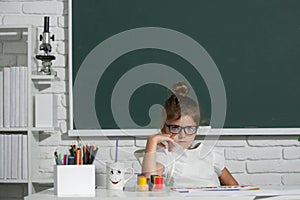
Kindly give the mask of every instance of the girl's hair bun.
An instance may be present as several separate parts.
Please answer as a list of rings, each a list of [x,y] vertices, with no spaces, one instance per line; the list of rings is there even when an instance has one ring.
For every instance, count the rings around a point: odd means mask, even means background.
[[[172,88],[176,96],[187,96],[188,92],[189,94],[190,89],[188,85],[184,82],[177,82],[179,83],[175,83]]]

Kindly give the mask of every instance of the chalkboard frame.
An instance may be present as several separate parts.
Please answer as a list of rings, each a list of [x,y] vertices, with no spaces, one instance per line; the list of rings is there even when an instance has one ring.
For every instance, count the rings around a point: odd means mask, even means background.
[[[104,129],[100,130],[88,129],[83,130],[81,129],[74,129],[73,116],[73,93],[72,60],[72,51],[73,47],[72,40],[72,0],[68,0],[68,22],[69,26],[68,31],[69,41],[68,45],[69,45],[68,63],[69,75],[69,115],[70,119],[69,122],[69,126],[70,130],[68,131],[69,136],[148,136],[160,130],[157,129],[125,129],[127,130],[111,129],[106,130]],[[209,127],[200,127],[200,134],[205,136],[206,135],[266,135],[299,135],[300,131],[300,128],[251,128],[223,128],[221,129],[217,128],[213,128]]]

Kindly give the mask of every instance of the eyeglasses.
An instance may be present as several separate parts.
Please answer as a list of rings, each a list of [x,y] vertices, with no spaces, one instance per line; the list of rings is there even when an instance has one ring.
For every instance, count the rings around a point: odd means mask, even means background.
[[[197,131],[197,126],[186,126],[184,127],[176,125],[169,125],[166,123],[165,122],[165,126],[168,127],[170,133],[175,134],[179,134],[183,128],[186,135],[192,135],[196,133]]]

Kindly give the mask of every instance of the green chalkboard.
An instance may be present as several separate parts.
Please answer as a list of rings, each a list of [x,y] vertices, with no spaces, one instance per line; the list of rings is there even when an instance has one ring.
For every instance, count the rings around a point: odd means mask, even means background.
[[[189,83],[200,105],[203,124],[216,128],[221,127],[235,128],[246,127],[268,127],[273,128],[300,127],[300,0],[150,0],[73,0],[72,5],[72,47],[73,103],[74,129],[158,128],[160,120],[160,106],[171,93],[166,82],[180,81],[182,77]],[[198,68],[194,64],[200,60]]]

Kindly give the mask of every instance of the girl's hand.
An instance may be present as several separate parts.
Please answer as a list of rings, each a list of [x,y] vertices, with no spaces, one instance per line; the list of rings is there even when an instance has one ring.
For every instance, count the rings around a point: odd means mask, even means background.
[[[168,149],[170,152],[173,145],[174,147],[174,141],[172,137],[172,134],[160,133],[156,134],[155,134],[149,137],[148,139],[150,143],[158,145],[164,148],[166,148],[168,145]]]

